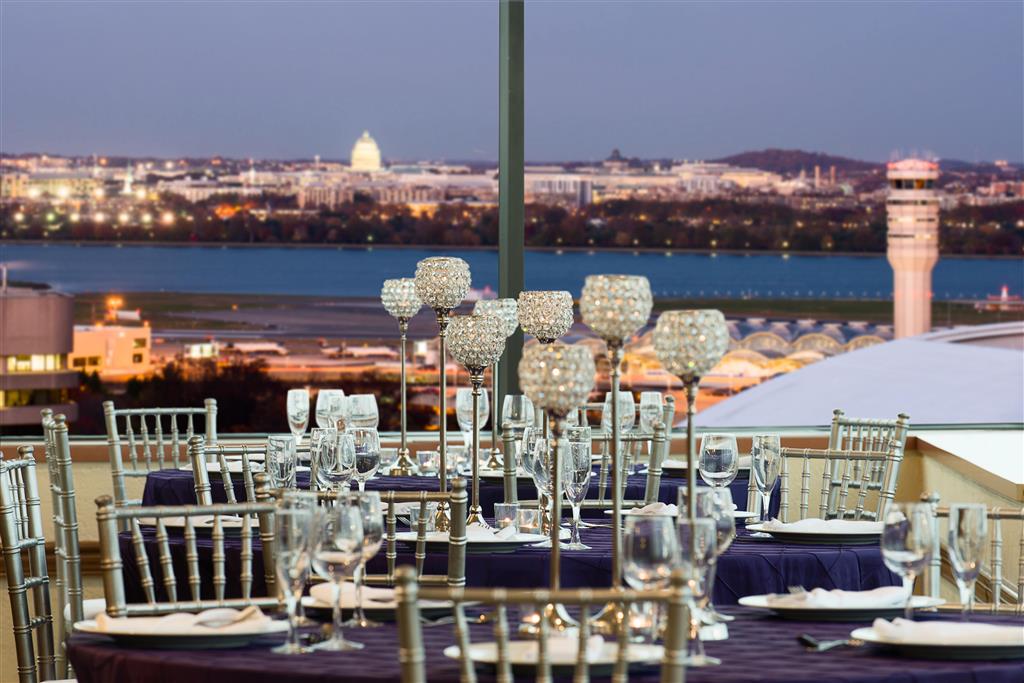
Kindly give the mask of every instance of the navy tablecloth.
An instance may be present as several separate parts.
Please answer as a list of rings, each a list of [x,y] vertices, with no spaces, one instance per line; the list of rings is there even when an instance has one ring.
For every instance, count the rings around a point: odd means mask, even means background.
[[[808,653],[795,639],[804,632],[823,640],[846,638],[856,624],[783,621],[748,610],[734,609],[737,620],[729,624],[730,640],[706,643],[708,653],[724,660],[721,666],[689,669],[686,673],[688,683],[824,683],[1020,683],[1024,678],[1024,662],[961,662],[908,659],[869,647],[842,648],[823,653]],[[379,628],[345,633],[348,638],[365,644],[366,649],[343,653],[320,652],[303,656],[274,655],[267,649],[282,638],[268,638],[239,650],[171,651],[120,648],[103,636],[72,635],[68,652],[79,683],[121,683],[125,681],[144,681],[148,683],[263,683],[325,683],[332,681],[397,683],[400,679],[396,626],[388,623]],[[451,625],[423,628],[427,677],[431,682],[456,683],[459,679],[458,663],[443,656],[442,650],[455,641]],[[630,680],[655,682],[659,679],[656,668],[631,672]],[[488,626],[473,626],[473,641],[492,640]],[[481,680],[493,680],[484,673]]]
[[[713,595],[716,604],[728,605],[747,595],[786,591],[789,586],[816,588],[859,590],[899,584],[898,578],[885,567],[878,546],[802,546],[752,538],[742,529],[736,540],[720,560]],[[550,550],[525,546],[511,553],[467,554],[466,568],[467,584],[472,586],[538,587],[548,585]],[[582,530],[582,540],[592,548],[585,551],[561,551],[561,576],[563,587],[604,587],[611,582],[611,534],[608,528]],[[120,540],[127,599],[131,602],[146,601],[130,535],[123,531]],[[227,598],[240,595],[240,538],[225,539]],[[186,600],[187,576],[184,539],[172,531],[170,543],[181,598]],[[202,537],[196,540],[204,589],[212,598],[212,540]],[[148,558],[158,591],[162,594],[159,555],[152,531],[144,529]],[[258,538],[254,540],[254,595],[265,595],[261,547]],[[426,573],[438,574],[446,572],[446,556],[428,553],[424,569]],[[411,546],[399,542],[397,564],[414,564]],[[369,572],[386,573],[384,549],[370,562]]]

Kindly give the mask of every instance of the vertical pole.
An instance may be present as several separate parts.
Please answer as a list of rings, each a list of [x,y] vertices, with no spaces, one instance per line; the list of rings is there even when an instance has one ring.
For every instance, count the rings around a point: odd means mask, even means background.
[[[524,0],[500,0],[499,7],[499,298],[517,298],[524,286]],[[492,397],[496,405],[508,394],[519,394],[518,366],[522,351],[523,335],[519,329],[509,339],[500,365],[501,377],[497,384],[500,395],[496,394]]]

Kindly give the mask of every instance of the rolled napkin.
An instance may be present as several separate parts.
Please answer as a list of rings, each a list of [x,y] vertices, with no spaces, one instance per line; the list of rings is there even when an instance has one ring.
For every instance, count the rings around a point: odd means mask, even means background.
[[[369,586],[363,586],[363,607],[373,606],[373,603],[391,603],[395,601],[395,589]],[[317,602],[334,606],[334,585],[328,581],[311,586],[310,594]],[[341,601],[343,606],[350,607],[356,605],[356,589],[354,583],[344,581],[341,585]]]
[[[876,619],[871,626],[881,640],[891,643],[907,643],[937,645],[1007,645],[1024,646],[1024,629],[1020,624],[1004,625],[972,622],[931,620],[925,621],[911,621],[896,617],[892,622],[882,619]]]
[[[848,534],[881,534],[883,526],[881,522],[845,520],[825,520],[818,518],[809,518],[790,523],[786,523],[773,519],[763,524],[762,528],[767,531]]]
[[[900,607],[904,605],[908,596],[908,590],[902,586],[889,586],[863,591],[828,590],[819,588],[806,592],[794,594],[769,594],[767,602],[770,607],[809,608],[879,608]]]
[[[217,608],[204,611],[197,614],[187,613],[174,613],[159,617],[136,617],[114,618],[102,613],[96,615],[97,628],[102,632],[156,634],[189,634],[251,632],[270,624],[272,619],[255,606],[250,606],[240,610],[225,608]]]
[[[490,527],[486,527],[479,524],[471,524],[466,527],[467,541],[482,541],[505,540],[513,538],[516,534],[516,530],[514,526],[510,526],[500,530],[496,530]]]
[[[641,507],[634,507],[627,512],[627,514],[636,515],[658,515],[675,516],[679,513],[676,504],[667,504],[660,502],[655,502]]]

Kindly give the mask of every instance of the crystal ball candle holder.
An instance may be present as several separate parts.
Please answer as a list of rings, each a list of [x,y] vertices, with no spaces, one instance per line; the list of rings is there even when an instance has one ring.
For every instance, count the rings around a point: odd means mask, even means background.
[[[573,322],[573,304],[572,295],[567,291],[525,291],[520,293],[518,301],[518,320],[524,332],[535,337],[544,344],[548,344],[567,333]]]
[[[656,355],[666,370],[688,383],[704,376],[713,369],[727,351],[730,338],[724,315],[721,311],[710,309],[666,311],[660,315],[654,330],[653,339]]]
[[[468,369],[471,374],[482,374],[485,368],[496,362],[503,352],[506,338],[504,322],[497,315],[465,315],[452,316],[449,325],[449,350],[454,358]]]
[[[525,349],[518,368],[521,387],[525,395],[537,406],[561,417],[585,403],[594,385],[596,369],[590,349],[584,346],[573,346],[555,342],[550,344],[532,345]]]
[[[415,316],[422,306],[422,302],[416,291],[416,284],[414,278],[400,278],[398,279],[388,279],[384,281],[381,292],[381,300],[384,307],[391,316],[400,320],[407,320]]]
[[[645,325],[648,321],[653,304],[653,300],[648,279],[643,276],[621,275],[592,275],[586,277],[580,301],[580,309],[583,322],[601,338],[610,344],[621,344]]]
[[[460,305],[469,291],[471,280],[470,267],[464,260],[453,257],[431,257],[418,262],[415,274],[415,290],[421,301],[436,311],[449,311]]]
[[[474,307],[474,314],[487,315],[497,315],[502,321],[506,338],[511,336],[519,325],[518,312],[518,304],[516,300],[512,298],[502,298],[500,299],[484,299],[477,301]]]

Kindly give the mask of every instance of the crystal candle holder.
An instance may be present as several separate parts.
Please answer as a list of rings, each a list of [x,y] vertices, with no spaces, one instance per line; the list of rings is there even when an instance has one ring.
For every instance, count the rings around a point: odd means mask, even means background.
[[[518,320],[524,332],[533,336],[543,343],[550,343],[567,333],[573,322],[573,296],[567,291],[525,291],[520,293],[518,301]]]
[[[518,304],[515,298],[502,298],[500,299],[480,299],[474,306],[474,314],[496,315],[503,321],[506,338],[511,337],[519,326],[518,317]],[[496,360],[492,367],[491,442],[490,455],[486,466],[491,469],[501,469],[504,463],[499,459],[500,451],[498,445],[499,404],[498,367],[500,361]]]
[[[415,279],[411,278],[387,279],[382,285],[381,298],[382,303],[389,314],[398,320],[400,332],[400,377],[401,389],[400,442],[397,461],[385,471],[389,474],[407,476],[415,472],[417,464],[411,459],[407,443],[407,374],[406,370],[408,322],[422,308],[422,303],[416,291]]]
[[[550,344],[528,346],[524,351],[519,367],[520,384],[525,395],[538,407],[545,409],[555,416],[564,417],[572,410],[585,403],[594,385],[595,365],[590,350],[584,346],[573,346],[555,342]]]
[[[714,368],[728,349],[730,337],[724,316],[718,309],[664,311],[659,317],[653,335],[653,343],[657,357],[667,371],[687,382],[691,379],[703,377]]]
[[[580,311],[583,322],[594,331],[597,336],[609,343],[621,343],[642,328],[648,321],[653,304],[653,300],[648,279],[642,276],[622,275],[592,275],[586,277],[580,301]]]
[[[459,306],[469,291],[471,280],[469,265],[463,260],[455,257],[431,257],[418,262],[415,274],[415,286],[416,292],[422,302],[436,311],[440,310],[449,311]]]
[[[494,503],[494,526],[498,529],[504,529],[510,526],[518,529],[518,519],[519,507],[517,503]]]
[[[540,533],[541,525],[541,511],[531,508],[518,509],[517,516],[517,528],[520,533]]]

